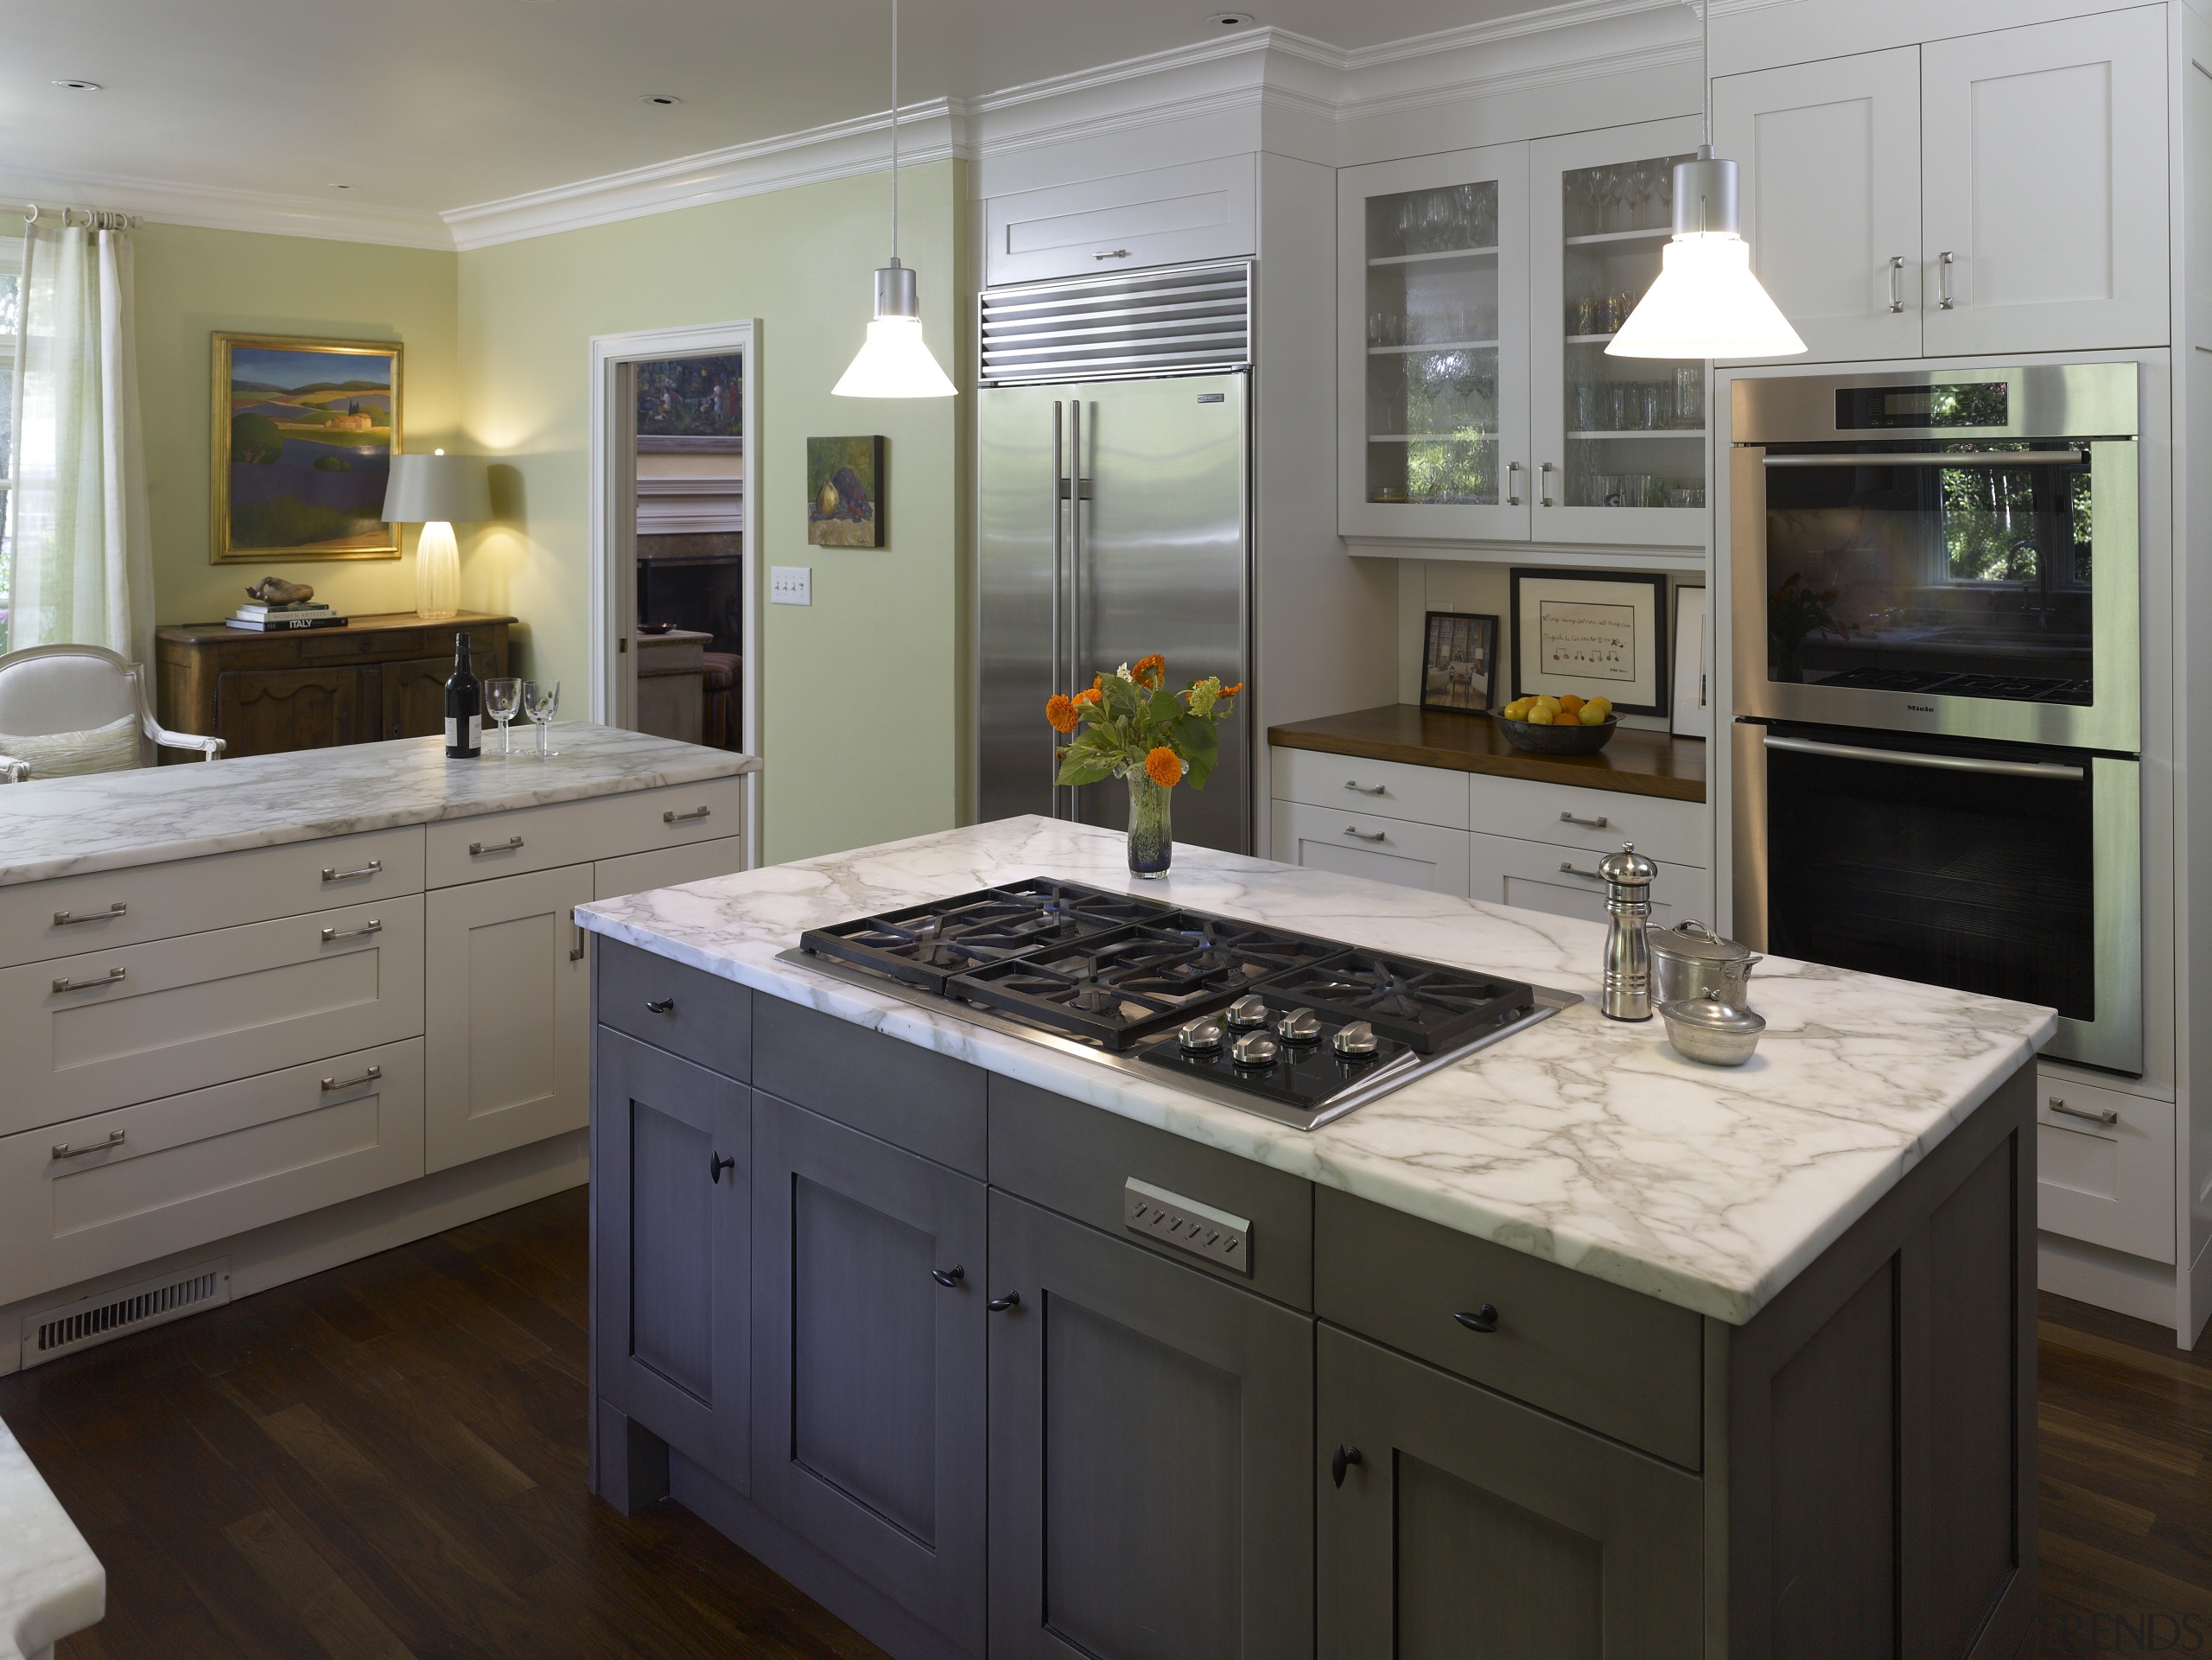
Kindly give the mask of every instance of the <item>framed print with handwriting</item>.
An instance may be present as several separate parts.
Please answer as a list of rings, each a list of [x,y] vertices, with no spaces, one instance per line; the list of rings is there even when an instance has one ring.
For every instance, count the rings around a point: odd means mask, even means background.
[[[1664,574],[1515,569],[1510,574],[1513,687],[1514,696],[1576,694],[1586,699],[1602,693],[1621,714],[1666,716],[1669,695],[1666,583]]]

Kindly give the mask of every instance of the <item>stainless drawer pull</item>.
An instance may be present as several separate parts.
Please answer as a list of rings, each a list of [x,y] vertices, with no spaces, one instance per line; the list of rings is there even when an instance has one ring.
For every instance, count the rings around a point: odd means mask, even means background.
[[[473,856],[518,849],[524,846],[524,838],[518,834],[504,843],[470,843],[467,852]]]
[[[579,925],[575,926],[575,943],[569,953],[569,961],[574,962],[582,961],[586,955],[587,943],[586,931]]]
[[[116,966],[108,970],[105,976],[81,981],[77,981],[67,978],[57,978],[52,982],[52,990],[56,993],[65,993],[102,987],[123,981],[126,976],[126,969]]]
[[[321,938],[326,943],[367,937],[380,932],[383,926],[380,920],[372,919],[361,927],[346,931],[327,928],[321,929]]]
[[[1387,839],[1387,832],[1363,832],[1352,826],[1348,825],[1344,831],[1344,835],[1371,843],[1382,843]]]
[[[335,1092],[353,1088],[376,1081],[382,1077],[380,1065],[372,1065],[360,1075],[353,1078],[340,1080],[327,1077],[321,1079],[321,1091],[326,1093]]]
[[[1603,830],[1609,828],[1609,818],[1605,816],[1600,816],[1593,819],[1580,817],[1567,811],[1563,811],[1559,815],[1560,822],[1591,829]]]
[[[2107,1108],[2098,1111],[2069,1105],[2063,1097],[2053,1097],[2049,1098],[2049,1109],[2054,1113],[2107,1126],[2115,1125],[2119,1120],[2117,1110]]]
[[[1954,253],[1945,250],[1938,255],[1939,284],[1939,309],[1948,311],[1955,308],[1955,302],[1952,289],[1952,270],[1954,264]]]
[[[110,1132],[105,1141],[74,1148],[66,1142],[52,1145],[52,1158],[56,1161],[76,1159],[122,1144],[125,1139],[125,1131],[119,1129]]]
[[[1365,786],[1348,779],[1344,786],[1346,790],[1370,796],[1380,797],[1387,794],[1387,785]]]
[[[359,868],[348,870],[340,870],[331,868],[324,868],[321,871],[321,881],[325,883],[362,878],[379,874],[383,868],[380,861],[372,859]]]
[[[108,920],[123,916],[127,913],[127,905],[124,902],[115,902],[104,912],[96,912],[79,915],[66,910],[54,913],[54,925],[62,927]]]
[[[1560,872],[1586,880],[1605,881],[1599,871],[1581,869],[1573,866],[1571,862],[1562,861],[1559,867]]]
[[[1129,251],[1124,248],[1097,252],[1094,254],[1094,261],[1100,261],[1109,259],[1122,259],[1129,257]]]
[[[710,816],[711,808],[702,806],[690,811],[679,814],[672,811],[665,811],[662,814],[664,824],[672,824],[703,819]]]

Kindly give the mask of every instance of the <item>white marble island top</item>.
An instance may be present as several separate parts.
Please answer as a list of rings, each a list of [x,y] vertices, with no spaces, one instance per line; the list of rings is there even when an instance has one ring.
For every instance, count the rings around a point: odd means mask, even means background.
[[[99,1621],[105,1613],[105,1579],[103,1567],[4,1423],[0,1423],[0,1660],[48,1655],[55,1642]]]
[[[490,731],[480,760],[448,761],[439,738],[407,739],[44,780],[0,787],[0,886],[677,785],[759,770],[753,757],[596,725],[570,722],[553,728],[554,756],[541,763],[531,752],[535,733],[518,731],[513,756],[502,759]]]
[[[1685,1061],[1667,1044],[1662,1023],[1610,1023],[1586,1002],[1307,1133],[774,959],[806,928],[1030,876],[1054,876],[1594,995],[1604,930],[1597,925],[1178,845],[1169,879],[1138,884],[1128,875],[1122,835],[1027,817],[599,902],[577,911],[588,929],[923,1046],[1725,1320],[1745,1324],[2024,1063],[2056,1029],[2052,1010],[1780,959],[1758,965],[1752,1002],[1770,1024],[1755,1059],[1740,1070]]]

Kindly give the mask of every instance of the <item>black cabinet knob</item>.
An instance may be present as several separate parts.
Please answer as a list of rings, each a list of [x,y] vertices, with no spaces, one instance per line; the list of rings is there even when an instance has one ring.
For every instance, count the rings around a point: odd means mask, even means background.
[[[728,1169],[734,1169],[734,1157],[710,1154],[710,1181],[719,1184],[723,1172]]]
[[[649,1012],[664,1014],[673,1014],[675,1008],[675,999],[672,996],[657,1000],[648,1000],[645,1006]]]
[[[1017,1290],[990,1300],[986,1306],[990,1312],[1004,1312],[1018,1306],[1021,1300]]]
[[[1338,1444],[1331,1460],[1331,1469],[1333,1483],[1338,1489],[1344,1485],[1348,1467],[1363,1463],[1363,1454],[1357,1447]]]
[[[1493,1304],[1485,1303],[1474,1312],[1457,1312],[1452,1318],[1468,1331],[1485,1334],[1495,1333],[1498,1328],[1498,1312]]]
[[[931,1276],[940,1286],[949,1288],[957,1286],[964,1278],[964,1268],[959,1264],[949,1269],[931,1269]]]

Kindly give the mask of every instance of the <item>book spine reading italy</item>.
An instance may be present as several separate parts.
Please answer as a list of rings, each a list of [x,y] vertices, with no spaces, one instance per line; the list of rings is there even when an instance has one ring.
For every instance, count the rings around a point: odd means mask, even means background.
[[[235,615],[225,620],[227,626],[251,632],[282,632],[341,626],[348,623],[351,619],[340,615],[300,616],[278,615],[249,616]]]

